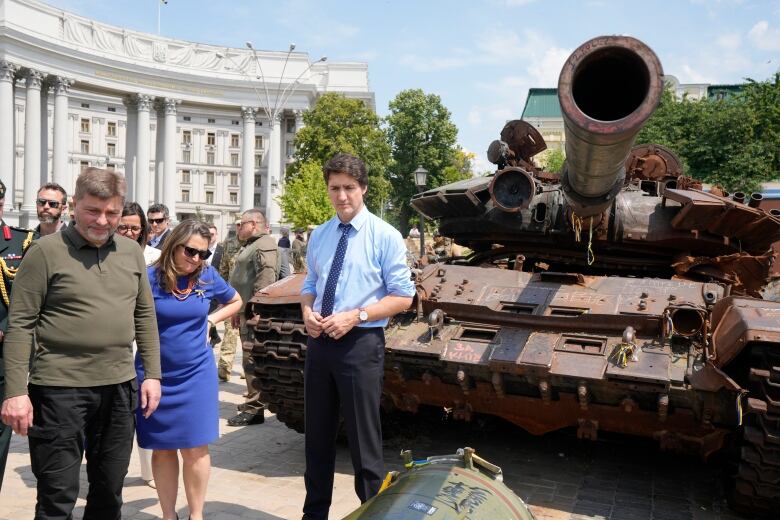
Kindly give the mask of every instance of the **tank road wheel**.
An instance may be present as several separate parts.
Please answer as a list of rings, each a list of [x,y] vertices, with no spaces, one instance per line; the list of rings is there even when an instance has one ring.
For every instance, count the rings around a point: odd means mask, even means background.
[[[761,411],[746,415],[744,419],[744,431],[731,500],[733,506],[736,510],[768,515],[777,512],[780,507],[780,345],[760,345],[753,348],[751,359],[749,398],[756,400],[751,407]]]
[[[306,338],[300,308],[296,303],[292,305],[270,305],[262,306],[261,315],[263,317],[255,328],[255,339],[252,353],[255,363],[255,372],[263,400],[267,403],[270,411],[276,414],[278,420],[290,428],[300,433],[304,432],[304,364],[306,349]]]

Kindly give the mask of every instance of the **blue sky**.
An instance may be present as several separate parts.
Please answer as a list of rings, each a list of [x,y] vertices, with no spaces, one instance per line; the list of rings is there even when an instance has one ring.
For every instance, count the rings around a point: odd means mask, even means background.
[[[258,49],[285,50],[292,41],[314,60],[325,54],[330,60],[367,61],[379,115],[386,115],[388,103],[402,89],[417,88],[440,95],[459,130],[459,144],[478,155],[478,169],[489,169],[483,153],[507,120],[520,117],[529,87],[556,87],[560,68],[571,51],[591,37],[606,34],[627,34],[645,41],[660,57],[665,73],[674,75],[683,83],[736,83],[747,77],[763,81],[780,69],[780,0],[679,0],[675,1],[563,0],[338,0],[170,0],[162,8],[162,35],[212,44],[240,47],[250,39]],[[48,0],[49,4],[108,23],[152,33],[157,32],[157,0]]]

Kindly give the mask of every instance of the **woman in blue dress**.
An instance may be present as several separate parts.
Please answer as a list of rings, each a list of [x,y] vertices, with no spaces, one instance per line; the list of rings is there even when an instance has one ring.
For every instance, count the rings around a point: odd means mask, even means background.
[[[187,219],[175,227],[166,241],[159,259],[149,267],[148,275],[154,297],[161,347],[162,395],[159,407],[153,415],[146,419],[138,409],[137,418],[138,446],[153,450],[152,467],[164,520],[176,520],[176,501],[178,490],[179,465],[178,452],[182,457],[183,481],[192,520],[202,519],[210,467],[208,444],[218,439],[218,398],[216,365],[208,341],[208,331],[211,326],[232,316],[241,308],[242,303],[238,293],[222,279],[214,268],[204,263],[209,256],[210,230],[203,222]],[[212,298],[224,305],[208,315],[209,305]],[[136,358],[139,385],[145,375],[140,360]]]

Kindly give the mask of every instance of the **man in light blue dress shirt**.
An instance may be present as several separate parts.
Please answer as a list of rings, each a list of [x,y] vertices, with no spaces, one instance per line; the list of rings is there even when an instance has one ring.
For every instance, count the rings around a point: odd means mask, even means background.
[[[383,379],[385,328],[389,318],[411,306],[415,290],[406,261],[406,249],[401,235],[397,230],[370,212],[363,203],[368,179],[363,160],[344,153],[335,155],[323,168],[329,196],[337,215],[314,230],[309,242],[306,256],[308,271],[301,294],[303,316],[309,336],[305,366],[305,423],[306,465],[305,482],[307,493],[303,511],[303,520],[327,519],[332,497],[339,415],[343,415],[355,474],[355,490],[362,503],[377,494],[384,476],[379,408]]]

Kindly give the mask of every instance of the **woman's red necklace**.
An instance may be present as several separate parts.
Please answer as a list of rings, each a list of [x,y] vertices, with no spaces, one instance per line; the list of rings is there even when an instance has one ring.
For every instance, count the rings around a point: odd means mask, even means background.
[[[172,291],[173,296],[177,299],[181,301],[186,300],[193,291],[194,288],[197,283],[196,279],[193,278],[188,281],[188,286],[184,289],[179,289],[178,287],[174,287]]]

